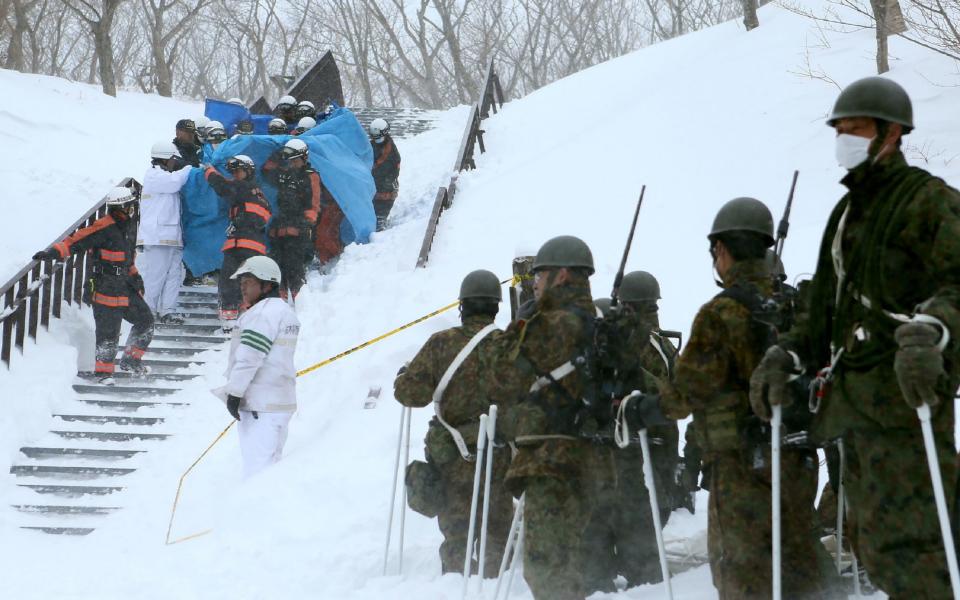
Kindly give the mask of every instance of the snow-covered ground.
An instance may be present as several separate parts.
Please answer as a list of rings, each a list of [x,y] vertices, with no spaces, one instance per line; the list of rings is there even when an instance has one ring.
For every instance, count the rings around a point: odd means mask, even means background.
[[[748,33],[735,21],[640,51],[567,78],[511,104],[484,124],[489,153],[478,158],[478,170],[461,175],[456,203],[443,217],[427,269],[413,269],[436,186],[446,183],[466,111],[450,111],[436,130],[402,144],[403,170],[396,225],[363,247],[350,246],[330,276],[313,278],[297,303],[303,326],[297,361],[303,368],[447,304],[455,297],[462,275],[481,266],[507,277],[515,252],[533,252],[547,237],[576,234],[590,243],[597,261],[594,295],[608,294],[640,185],[649,186],[628,268],[650,270],[662,281],[662,326],[686,331],[698,306],[715,294],[705,236],[718,206],[735,196],[754,195],[781,213],[794,168],[801,171],[785,262],[791,276],[811,270],[825,217],[842,192],[833,153],[833,134],[823,123],[838,90],[830,84],[798,76],[808,44],[812,62],[842,85],[873,72],[873,33],[827,34],[823,45],[810,22],[770,4],[760,11],[761,28]],[[208,378],[189,385],[180,397],[193,405],[171,413],[176,436],[149,454],[122,499],[124,508],[85,538],[50,537],[16,530],[17,515],[3,508],[12,492],[12,477],[0,481],[0,598],[357,599],[446,599],[460,596],[460,577],[440,576],[436,522],[409,513],[403,573],[381,576],[382,548],[400,409],[391,397],[392,376],[432,332],[457,323],[452,311],[303,377],[299,383],[300,410],[292,423],[284,461],[251,480],[240,482],[237,441],[233,431],[188,478],[173,537],[213,528],[209,535],[171,546],[163,543],[178,476],[229,421],[220,403],[204,391],[219,384],[223,364],[207,364]],[[94,175],[60,171],[47,182],[33,181],[51,162],[27,127],[14,130],[29,150],[3,149],[7,198],[31,198],[16,209],[65,210],[64,225],[28,234],[10,223],[2,224],[3,263],[18,264],[72,220],[70,215],[89,205],[110,181],[146,168],[145,150],[156,135],[165,136],[177,118],[197,112],[196,106],[127,94],[117,100],[100,98],[88,87],[0,71],[0,116],[13,124],[37,120],[37,105],[68,116],[69,142],[50,150],[65,159],[80,153]],[[954,63],[893,38],[891,75],[914,97],[917,128],[908,138],[907,157],[957,185],[960,180],[960,96]],[[20,443],[45,431],[43,417],[68,390],[76,353],[70,343],[90,343],[88,311],[70,326],[58,321],[12,373],[0,372],[0,469],[4,470]],[[716,598],[707,567],[677,576],[674,593],[684,599]],[[666,535],[693,536],[705,530],[704,509],[695,516],[674,514]],[[429,410],[415,411],[411,457],[420,457]],[[662,586],[645,586],[618,596],[637,600],[662,597]],[[384,387],[376,409],[362,409],[369,386]],[[522,582],[514,597],[531,598]],[[84,197],[68,204],[62,191]]]

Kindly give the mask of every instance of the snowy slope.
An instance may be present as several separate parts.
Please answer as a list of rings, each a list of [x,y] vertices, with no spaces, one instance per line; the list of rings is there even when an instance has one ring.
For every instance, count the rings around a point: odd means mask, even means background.
[[[3,183],[3,217],[0,221],[0,284],[16,273],[33,253],[51,242],[105,194],[117,181],[128,176],[141,180],[149,162],[149,151],[153,141],[173,138],[176,121],[183,118],[194,118],[202,114],[203,104],[122,91],[115,98],[104,95],[98,86],[69,82],[58,78],[0,70],[0,179]]]
[[[478,159],[478,171],[462,174],[455,206],[444,215],[427,270],[413,269],[432,195],[448,175],[465,113],[452,113],[441,128],[400,146],[404,161],[397,225],[364,247],[350,247],[331,275],[313,279],[297,303],[304,327],[297,361],[305,367],[444,305],[454,298],[462,275],[481,266],[507,276],[515,250],[532,251],[549,236],[579,234],[592,246],[598,266],[593,293],[608,294],[640,184],[649,187],[629,268],[651,270],[663,287],[662,325],[686,331],[697,307],[714,294],[705,236],[717,207],[737,195],[756,195],[780,213],[793,169],[802,171],[785,261],[791,275],[810,270],[826,215],[841,193],[831,132],[822,122],[838,91],[830,85],[790,74],[799,68],[812,24],[771,4],[760,11],[762,26],[749,34],[733,22],[637,52],[560,81],[508,106],[485,124],[488,153]],[[271,599],[435,599],[460,597],[460,578],[439,576],[436,522],[409,514],[403,575],[380,575],[389,487],[400,411],[390,396],[392,376],[432,332],[457,323],[452,311],[303,377],[299,386],[301,409],[292,424],[285,461],[250,481],[240,483],[236,436],[231,433],[189,478],[174,536],[214,528],[209,535],[167,548],[162,544],[178,475],[228,422],[221,406],[199,388],[218,386],[220,365],[208,365],[209,380],[185,393],[195,405],[181,413],[180,433],[154,461],[136,499],[87,539],[53,539],[7,529],[13,518],[2,516],[0,597]],[[960,180],[960,154],[959,89],[941,86],[955,81],[955,65],[892,39],[893,77],[905,85],[916,101],[917,129],[907,141],[935,158],[926,167],[957,185]],[[811,50],[812,59],[842,85],[872,72],[872,34],[828,35],[829,47]],[[716,598],[707,567],[677,577],[674,592],[686,599]],[[667,534],[688,535],[704,529],[703,509],[695,518],[674,514]],[[411,457],[420,457],[428,410],[415,413]],[[385,387],[376,410],[361,409],[370,385]],[[660,598],[661,586],[630,590],[623,598]],[[11,390],[13,378],[0,372],[1,389]],[[62,341],[47,338],[45,346],[64,352]],[[59,577],[48,577],[51,564],[59,568]],[[530,598],[522,584],[516,598]],[[0,412],[0,425],[12,418]]]

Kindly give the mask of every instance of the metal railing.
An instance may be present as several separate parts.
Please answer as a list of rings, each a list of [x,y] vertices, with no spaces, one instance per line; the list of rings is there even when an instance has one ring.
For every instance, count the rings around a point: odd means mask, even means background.
[[[0,288],[1,307],[0,312],[0,359],[10,368],[13,347],[23,352],[26,338],[36,339],[38,326],[49,327],[51,317],[60,318],[63,303],[83,307],[83,283],[90,277],[92,264],[88,252],[70,256],[65,261],[42,260],[32,260]],[[58,242],[107,214],[105,198],[96,204],[54,241]],[[138,198],[141,184],[132,178],[125,178],[116,185],[134,189]]]
[[[496,114],[505,101],[493,60],[491,60],[486,71],[486,77],[479,101],[471,107],[454,166],[454,172],[448,186],[439,187],[417,261],[417,267],[425,267],[427,263],[442,212],[451,206],[456,192],[457,178],[460,171],[476,169],[474,157],[475,151],[478,146],[481,153],[486,152],[483,136],[482,121],[489,116],[491,108]]]

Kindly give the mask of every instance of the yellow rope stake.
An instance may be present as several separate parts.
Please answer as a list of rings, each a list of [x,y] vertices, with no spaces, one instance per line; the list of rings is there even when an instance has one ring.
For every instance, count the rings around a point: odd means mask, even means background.
[[[297,372],[297,377],[305,375],[351,354],[381,341],[413,326],[436,316],[460,304],[458,300],[393,330]],[[197,538],[210,533],[212,529],[197,533],[171,541],[170,536],[184,480],[191,471],[226,434],[237,421],[233,420],[181,476],[173,504],[166,539],[166,546]],[[519,276],[515,276],[499,283],[516,286],[521,280]]]
[[[186,477],[209,452],[228,432],[238,421],[232,420],[229,424],[203,452],[180,477],[177,490],[173,504],[170,519],[166,536],[166,545],[170,545],[205,535],[213,530],[208,530],[182,538],[172,541],[170,539],[174,519],[181,493],[183,483]]]

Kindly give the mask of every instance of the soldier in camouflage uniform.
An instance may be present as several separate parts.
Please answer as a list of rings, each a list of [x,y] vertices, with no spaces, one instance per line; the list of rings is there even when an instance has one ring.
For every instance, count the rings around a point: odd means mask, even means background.
[[[810,374],[830,364],[833,373],[822,389],[822,401],[814,421],[814,432],[821,441],[842,438],[846,453],[845,482],[849,520],[860,555],[872,581],[893,599],[953,597],[916,408],[925,402],[932,406],[935,438],[948,506],[952,506],[956,479],[953,400],[960,378],[960,192],[919,168],[908,166],[900,149],[901,137],[913,130],[911,103],[904,89],[888,79],[871,77],[852,83],[840,94],[828,123],[837,130],[837,158],[848,171],[842,182],[849,190],[832,212],[826,228],[811,289],[809,315],[767,352],[755,375],[751,401],[764,411],[764,394],[770,403],[786,403],[781,383],[800,362]]]
[[[752,414],[748,399],[749,379],[770,341],[771,328],[758,321],[747,304],[772,294],[773,281],[764,260],[765,249],[773,244],[773,218],[766,206],[753,198],[739,198],[727,203],[718,213],[709,237],[711,254],[725,291],[704,305],[696,315],[686,348],[677,361],[672,385],[663,385],[661,405],[665,415],[676,420],[693,414],[696,435],[710,473],[709,490],[708,543],[712,577],[721,599],[770,599],[772,591],[770,454],[769,437],[752,433],[759,422]],[[813,505],[817,489],[817,459],[813,450],[784,449],[781,456],[782,484],[782,582],[784,598],[810,600],[828,597],[817,559],[821,549],[815,530]]]
[[[497,368],[492,372],[496,404],[509,408],[500,430],[519,448],[507,474],[507,484],[515,495],[525,494],[524,576],[536,600],[581,600],[586,596],[579,566],[581,536],[587,521],[583,493],[584,469],[588,463],[588,443],[580,435],[582,400],[588,382],[582,372],[572,366],[572,360],[582,355],[592,342],[596,311],[591,300],[589,277],[594,271],[592,253],[583,241],[571,236],[561,236],[547,241],[538,252],[533,266],[536,311],[529,319],[513,322],[499,342]]]
[[[476,337],[480,341],[454,371],[436,406],[437,416],[431,420],[425,442],[427,462],[437,470],[443,498],[437,516],[444,539],[439,550],[443,573],[463,571],[469,524],[475,464],[472,459],[476,452],[480,414],[488,413],[491,403],[483,385],[493,361],[492,348],[502,333],[493,323],[503,295],[497,276],[488,271],[480,270],[471,273],[463,280],[459,296],[462,325],[432,335],[416,356],[398,375],[394,383],[395,397],[404,406],[423,407],[433,402],[441,380],[461,351]],[[485,577],[496,576],[510,526],[513,512],[512,498],[502,482],[510,460],[510,449],[504,446],[495,449],[489,518]],[[465,459],[457,440],[458,435],[463,444],[462,449],[472,460]],[[479,537],[479,517],[475,537]]]
[[[662,580],[649,497],[644,478],[642,453],[638,442],[620,450],[611,446],[593,446],[592,453],[613,462],[611,467],[603,463],[590,470],[589,477],[594,483],[590,488],[596,496],[590,501],[591,515],[583,540],[581,551],[585,585],[588,592],[615,590],[613,579],[619,574],[627,580],[628,587]],[[641,377],[653,376],[665,380],[670,379],[677,348],[660,335],[657,302],[660,298],[659,283],[648,273],[640,271],[625,274],[620,289],[621,313],[620,320],[628,337],[625,341],[628,356],[639,357],[634,373],[646,372]],[[675,422],[649,428],[656,487],[662,523],[666,523],[675,502],[673,479],[677,466],[678,428]],[[609,299],[602,299],[595,302],[606,316],[610,303]]]

